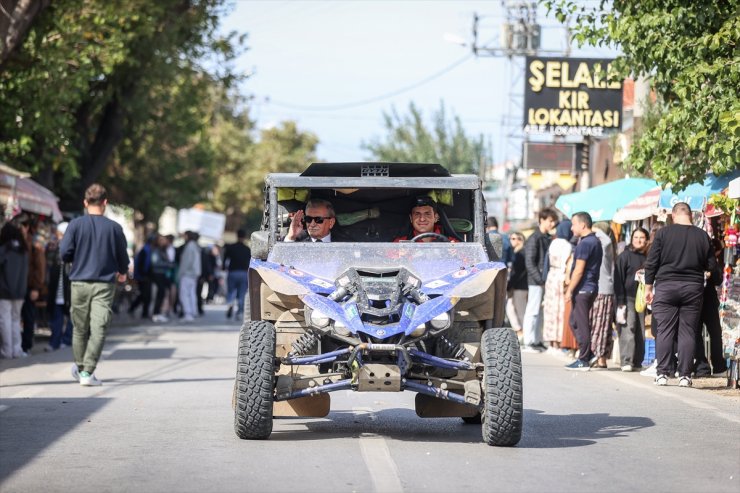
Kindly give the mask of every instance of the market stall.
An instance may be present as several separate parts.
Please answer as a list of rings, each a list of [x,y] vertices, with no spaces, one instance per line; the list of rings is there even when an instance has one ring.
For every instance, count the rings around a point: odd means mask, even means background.
[[[0,162],[0,204],[5,220],[9,219],[23,211],[50,218],[55,223],[62,221],[62,215],[58,205],[58,198],[49,190],[29,178],[28,174],[14,169]]]
[[[562,195],[557,199],[555,207],[569,217],[580,211],[588,212],[594,221],[611,221],[617,211],[644,193],[659,186],[654,180],[641,178],[625,178],[590,188],[586,190],[570,194]]]

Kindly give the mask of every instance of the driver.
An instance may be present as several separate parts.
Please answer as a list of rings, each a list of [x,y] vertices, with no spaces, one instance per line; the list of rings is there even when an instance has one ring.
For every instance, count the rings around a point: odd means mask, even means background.
[[[442,233],[442,229],[439,223],[439,216],[436,203],[430,196],[418,196],[413,207],[409,215],[412,231],[411,236],[407,235],[394,238],[393,242],[398,242],[404,240],[408,240],[425,233],[434,233],[443,237],[446,237],[449,242],[458,242],[458,240],[452,237],[446,236]],[[439,237],[430,236],[415,241],[426,242],[439,241]]]

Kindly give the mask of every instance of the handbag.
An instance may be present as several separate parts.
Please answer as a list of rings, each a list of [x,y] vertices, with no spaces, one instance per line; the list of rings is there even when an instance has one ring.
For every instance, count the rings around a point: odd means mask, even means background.
[[[635,302],[635,309],[637,313],[642,313],[646,310],[645,289],[645,283],[641,281],[638,285]]]

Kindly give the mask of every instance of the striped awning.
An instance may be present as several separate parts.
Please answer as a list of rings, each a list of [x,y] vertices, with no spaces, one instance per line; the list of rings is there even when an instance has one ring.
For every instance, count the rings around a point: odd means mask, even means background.
[[[647,191],[630,202],[616,212],[612,220],[617,223],[622,224],[628,221],[634,221],[648,218],[656,213],[662,189],[659,186]]]

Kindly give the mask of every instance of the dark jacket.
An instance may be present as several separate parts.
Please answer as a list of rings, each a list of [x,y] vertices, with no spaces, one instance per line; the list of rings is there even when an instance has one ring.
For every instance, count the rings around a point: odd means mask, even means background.
[[[521,249],[519,252],[514,252],[512,266],[510,272],[510,276],[507,285],[507,290],[528,290],[526,263],[524,257],[524,253]]]
[[[65,264],[61,262],[61,258],[57,255],[50,263],[49,268],[49,278],[47,288],[47,302],[46,307],[47,311],[51,314],[56,304],[56,296],[61,274],[63,281],[63,296],[64,300],[63,307],[63,312],[68,315],[71,302],[71,286],[68,274],[68,269],[65,268]]]
[[[536,285],[543,286],[545,283],[544,266],[551,240],[549,235],[541,233],[539,229],[536,229],[533,234],[529,237],[525,243],[525,257],[528,285]]]
[[[29,258],[28,254],[20,249],[21,247],[13,244],[13,239],[7,244],[0,246],[0,299],[20,300],[25,298],[28,284]]]
[[[617,305],[626,305],[628,298],[635,299],[638,286],[638,282],[635,279],[635,273],[644,265],[646,258],[645,254],[634,251],[631,247],[627,247],[618,257],[615,264],[614,277],[614,287],[615,297]]]

